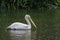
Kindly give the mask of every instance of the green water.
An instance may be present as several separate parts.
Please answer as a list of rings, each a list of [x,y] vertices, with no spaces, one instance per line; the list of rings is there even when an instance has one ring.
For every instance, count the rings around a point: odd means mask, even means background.
[[[60,40],[60,9],[51,9],[45,10],[47,9],[43,10],[38,10],[34,9],[36,10],[29,10],[31,11],[27,14],[31,15],[31,17],[37,26],[37,28],[36,30],[33,26],[32,29],[31,32],[32,30],[30,37],[31,35],[31,40]],[[17,39],[14,37],[13,36],[10,36],[10,32],[9,32],[5,29],[12,23],[17,21],[20,22],[26,23],[25,19],[24,18],[24,17],[27,12],[26,10],[13,10],[15,11],[11,10],[7,10],[5,9],[2,11],[0,11],[0,40],[24,40],[22,36],[22,39]],[[10,39],[13,38],[14,38],[16,39]],[[25,38],[25,36],[23,37]],[[20,38],[19,36],[18,38]],[[27,39],[25,39],[25,40],[26,40]]]

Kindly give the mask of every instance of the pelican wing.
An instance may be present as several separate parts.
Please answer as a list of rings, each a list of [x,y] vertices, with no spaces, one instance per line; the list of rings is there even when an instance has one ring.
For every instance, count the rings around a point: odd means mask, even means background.
[[[16,22],[12,24],[7,28],[10,29],[30,29],[28,25],[27,24],[19,23],[21,22]]]

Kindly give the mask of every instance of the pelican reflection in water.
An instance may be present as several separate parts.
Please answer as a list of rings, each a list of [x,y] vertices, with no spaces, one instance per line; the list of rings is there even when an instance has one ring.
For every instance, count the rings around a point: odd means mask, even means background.
[[[9,30],[8,33],[9,31],[10,39],[13,40],[31,40],[31,30]]]

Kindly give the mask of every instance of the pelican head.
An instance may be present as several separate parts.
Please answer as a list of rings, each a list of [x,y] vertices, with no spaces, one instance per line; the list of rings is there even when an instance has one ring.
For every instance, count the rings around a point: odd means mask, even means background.
[[[32,19],[31,19],[30,15],[27,14],[25,15],[25,19],[27,22],[28,25],[31,27],[31,23],[33,24],[33,25],[36,28],[36,26]],[[30,22],[32,22],[30,23]]]

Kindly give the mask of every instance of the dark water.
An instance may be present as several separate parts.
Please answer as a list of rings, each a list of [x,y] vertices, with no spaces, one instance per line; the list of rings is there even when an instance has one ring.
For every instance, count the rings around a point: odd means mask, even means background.
[[[24,18],[24,17],[27,12],[26,10],[22,10],[24,11],[20,10],[17,11],[16,9],[15,11],[9,10],[4,10],[0,12],[0,40],[60,40],[60,9],[54,9],[52,8],[48,10],[44,9],[45,10],[38,10],[34,9],[36,10],[32,10],[27,14],[30,14],[33,20],[36,24],[37,25],[37,29],[34,28],[32,24],[32,30],[23,30],[25,31],[21,30],[13,30],[7,31],[6,28],[12,23],[17,21],[20,22],[26,23],[25,19]]]

